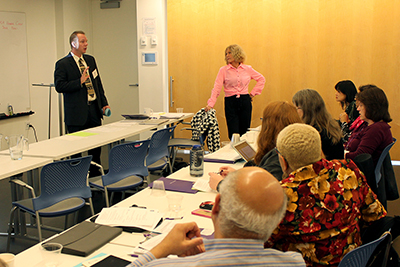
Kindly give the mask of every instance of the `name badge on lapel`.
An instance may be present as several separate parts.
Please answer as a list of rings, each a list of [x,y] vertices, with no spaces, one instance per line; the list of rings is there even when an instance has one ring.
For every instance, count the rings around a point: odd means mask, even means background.
[[[92,73],[93,78],[96,79],[97,75],[98,77],[97,69],[95,69]]]

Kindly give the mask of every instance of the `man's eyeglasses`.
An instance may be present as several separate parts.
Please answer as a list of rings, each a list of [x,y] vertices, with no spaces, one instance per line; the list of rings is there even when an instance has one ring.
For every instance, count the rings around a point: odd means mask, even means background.
[[[277,148],[276,146],[275,148],[274,148],[277,153],[277,154],[281,155],[284,160],[287,161],[283,155],[282,156],[282,152],[281,154]]]

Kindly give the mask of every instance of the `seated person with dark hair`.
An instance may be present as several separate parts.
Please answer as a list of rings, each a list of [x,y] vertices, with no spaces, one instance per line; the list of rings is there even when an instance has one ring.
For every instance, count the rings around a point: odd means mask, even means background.
[[[333,160],[329,161],[321,158],[321,143],[320,136],[317,130],[311,126],[304,124],[293,124],[288,126],[279,133],[277,140],[277,149],[282,169],[288,177],[282,180],[281,183],[289,199],[286,215],[265,245],[284,251],[296,251],[301,253],[308,266],[337,266],[346,253],[361,245],[360,229],[363,224],[378,220],[386,215],[386,211],[368,185],[364,176],[351,160]]]
[[[304,261],[299,253],[293,252],[284,252],[273,249],[264,249],[263,245],[281,220],[285,212],[287,204],[287,198],[279,182],[268,172],[258,167],[248,167],[230,173],[220,185],[220,192],[216,197],[212,212],[212,219],[214,226],[214,240],[201,240],[199,227],[193,222],[176,225],[160,244],[155,247],[149,252],[141,256],[129,266],[174,266],[178,265],[189,266],[276,266],[305,266]],[[172,254],[187,257],[174,259],[160,259]]]

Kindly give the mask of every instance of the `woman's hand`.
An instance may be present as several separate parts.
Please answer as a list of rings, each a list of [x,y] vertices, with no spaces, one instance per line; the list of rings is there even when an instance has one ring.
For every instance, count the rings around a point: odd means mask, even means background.
[[[213,108],[207,105],[205,108],[204,108],[206,112],[207,112]]]

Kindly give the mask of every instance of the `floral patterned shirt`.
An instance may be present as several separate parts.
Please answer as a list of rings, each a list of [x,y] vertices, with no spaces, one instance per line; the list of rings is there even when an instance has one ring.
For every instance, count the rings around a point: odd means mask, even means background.
[[[273,247],[283,251],[298,251],[302,254],[308,266],[337,266],[343,256],[351,250],[361,245],[360,228],[364,222],[371,222],[386,216],[386,211],[368,185],[364,176],[351,160],[334,160],[330,161],[323,159],[313,164],[300,168],[293,172],[285,179],[280,182],[287,193],[289,200],[286,215],[269,240],[265,243],[265,247]]]

